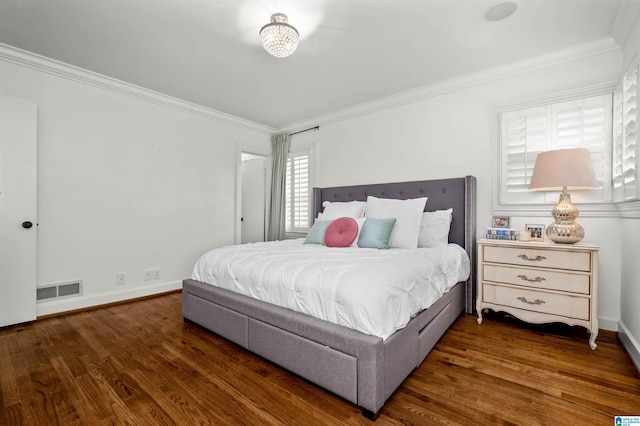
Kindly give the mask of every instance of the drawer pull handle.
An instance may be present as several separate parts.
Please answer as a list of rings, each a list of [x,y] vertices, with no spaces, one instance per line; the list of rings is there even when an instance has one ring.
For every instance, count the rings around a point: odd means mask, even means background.
[[[534,258],[530,258],[525,254],[520,254],[522,255],[518,255],[518,257],[526,261],[541,261],[546,259],[546,257],[542,256],[539,255]]]
[[[518,297],[517,299],[523,302],[524,303],[532,305],[540,305],[546,303],[545,301],[538,299],[532,302],[527,300],[526,297]]]
[[[518,275],[518,278],[520,278],[525,281],[532,282],[538,282],[538,283],[546,280],[545,278],[538,276],[536,278],[532,279],[529,278],[525,275]]]

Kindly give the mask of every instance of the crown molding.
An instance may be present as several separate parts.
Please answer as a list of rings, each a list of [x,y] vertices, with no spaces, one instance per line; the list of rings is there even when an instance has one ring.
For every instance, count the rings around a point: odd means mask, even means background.
[[[617,14],[611,29],[611,35],[620,46],[624,46],[628,41],[634,27],[637,23],[640,16],[640,3],[635,1],[622,1],[618,8]]]
[[[131,97],[140,100],[162,106],[221,123],[242,128],[272,133],[273,128],[195,104],[113,78],[109,77],[56,60],[30,52],[8,45],[0,43],[0,60],[94,87]]]
[[[445,80],[378,99],[373,101],[306,119],[275,129],[276,133],[291,131],[291,129],[328,124],[350,119],[391,108],[471,88],[492,82],[540,69],[603,54],[621,49],[612,37],[603,37],[592,42],[582,44],[525,60],[487,70]]]
[[[0,43],[0,60],[12,63],[60,77],[114,92],[233,126],[272,133],[287,132],[292,129],[332,123],[355,118],[372,113],[467,89],[494,81],[514,76],[542,68],[602,54],[621,49],[612,37],[605,37],[594,41],[533,58],[484,71],[444,80],[417,88],[395,94],[362,104],[306,119],[277,128],[273,128],[192,103],[71,65],[8,45]]]

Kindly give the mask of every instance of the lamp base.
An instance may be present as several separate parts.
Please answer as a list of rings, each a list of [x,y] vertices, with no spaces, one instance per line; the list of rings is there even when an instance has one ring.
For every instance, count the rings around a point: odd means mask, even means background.
[[[582,226],[575,222],[570,224],[556,223],[550,224],[546,229],[547,238],[556,243],[573,244],[582,240],[584,236],[584,230]]]
[[[555,223],[549,225],[546,230],[547,237],[553,242],[567,244],[573,244],[582,240],[584,236],[584,228],[575,221],[579,214],[578,210],[573,204],[569,193],[565,189],[560,195],[558,203],[552,210],[552,215],[555,219]]]

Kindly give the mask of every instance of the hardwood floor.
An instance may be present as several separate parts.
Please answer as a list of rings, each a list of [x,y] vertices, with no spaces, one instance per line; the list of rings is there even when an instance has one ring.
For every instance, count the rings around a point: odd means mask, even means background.
[[[586,334],[579,329],[565,327],[559,336],[553,327],[534,327],[492,314],[479,326],[474,316],[462,315],[425,360],[386,403],[375,424],[363,417],[357,407],[182,319],[179,292],[150,299],[37,321],[0,330],[0,424],[5,425],[86,425],[135,424],[142,425],[249,424],[322,425],[348,424],[411,425],[614,425],[614,415],[640,415],[640,375],[613,332],[601,331],[596,352],[589,349]]]

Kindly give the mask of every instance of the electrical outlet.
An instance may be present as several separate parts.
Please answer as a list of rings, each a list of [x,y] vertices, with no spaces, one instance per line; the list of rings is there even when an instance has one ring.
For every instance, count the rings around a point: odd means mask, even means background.
[[[122,272],[123,273],[117,273],[116,276],[116,284],[118,285],[122,285],[126,284],[126,273]]]
[[[144,281],[148,281],[161,279],[160,278],[160,268],[150,268],[143,271],[143,273]]]

